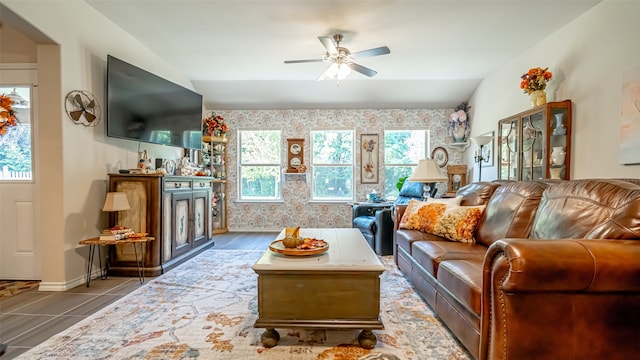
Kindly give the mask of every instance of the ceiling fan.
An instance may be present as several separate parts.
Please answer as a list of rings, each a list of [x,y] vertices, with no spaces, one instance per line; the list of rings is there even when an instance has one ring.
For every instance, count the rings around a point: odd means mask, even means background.
[[[319,36],[318,38],[327,51],[320,59],[296,60],[288,60],[284,61],[285,64],[318,62],[327,62],[332,64],[321,73],[317,80],[321,81],[327,78],[332,78],[340,80],[345,78],[350,74],[351,70],[361,73],[369,77],[373,77],[378,73],[375,70],[365,67],[354,62],[354,59],[358,59],[362,58],[389,54],[390,50],[387,46],[379,47],[352,53],[347,48],[339,46],[344,36],[340,34],[337,34],[332,37],[326,36]]]

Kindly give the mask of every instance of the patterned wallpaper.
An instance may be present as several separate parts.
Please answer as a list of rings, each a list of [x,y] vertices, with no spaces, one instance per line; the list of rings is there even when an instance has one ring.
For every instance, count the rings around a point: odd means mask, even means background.
[[[310,131],[320,129],[355,128],[356,152],[356,159],[360,159],[360,134],[379,133],[381,143],[384,129],[413,128],[425,127],[431,130],[431,149],[442,145],[447,149],[449,156],[449,164],[461,164],[462,153],[454,148],[446,146],[451,141],[447,134],[448,120],[454,109],[384,109],[380,110],[366,109],[326,110],[247,110],[215,111],[223,117],[231,129],[227,134],[227,192],[228,226],[231,231],[279,231],[283,228],[296,226],[324,228],[333,227],[351,227],[351,206],[345,203],[310,203],[310,175],[285,175],[283,183],[283,202],[257,203],[238,202],[237,171],[237,129],[278,129],[283,131],[282,148],[286,149],[286,138],[305,138],[304,159],[310,159]],[[363,201],[372,190],[383,193],[383,184],[359,184],[360,174],[356,171],[356,201]],[[384,179],[383,167],[380,163],[379,178]],[[383,159],[382,146],[380,146],[379,159]],[[445,192],[446,185],[442,184],[443,188],[439,191]]]

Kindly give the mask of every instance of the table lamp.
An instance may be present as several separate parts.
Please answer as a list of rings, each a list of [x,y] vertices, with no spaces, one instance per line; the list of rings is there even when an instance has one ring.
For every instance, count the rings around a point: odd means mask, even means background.
[[[126,193],[122,192],[108,192],[106,195],[105,201],[103,206],[102,211],[115,212],[127,210],[130,210],[131,208],[127,199]]]
[[[475,153],[474,159],[476,163],[479,163],[479,174],[478,181],[481,181],[482,162],[487,160],[490,158],[483,158],[483,147],[488,144],[493,140],[493,136],[484,135],[480,136],[471,137],[471,140],[475,143],[480,147],[480,151]]]
[[[417,182],[421,182],[425,183],[423,189],[423,201],[430,197],[431,186],[435,186],[435,182],[443,182],[448,180],[447,176],[443,175],[438,164],[436,160],[432,159],[421,159],[416,168],[411,176],[407,181]]]

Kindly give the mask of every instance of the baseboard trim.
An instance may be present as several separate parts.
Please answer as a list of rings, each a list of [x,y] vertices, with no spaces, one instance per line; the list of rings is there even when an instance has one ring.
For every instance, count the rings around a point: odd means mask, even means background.
[[[41,281],[38,288],[38,291],[63,292],[69,290],[78,286],[86,284],[86,278],[85,274],[65,282],[49,282]],[[99,278],[100,276],[100,270],[96,270],[92,272],[92,279]]]

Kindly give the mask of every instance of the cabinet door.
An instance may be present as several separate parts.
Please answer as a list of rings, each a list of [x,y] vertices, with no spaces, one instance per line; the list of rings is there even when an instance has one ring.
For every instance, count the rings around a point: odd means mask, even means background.
[[[171,221],[172,225],[172,258],[191,250],[192,246],[192,237],[190,233],[190,223],[191,216],[190,214],[192,206],[192,192],[174,192],[172,195]]]
[[[571,102],[567,100],[560,102],[549,103],[548,135],[549,141],[546,159],[548,162],[548,172],[547,176],[553,179],[570,179],[571,143]]]
[[[510,118],[499,121],[499,175],[498,173],[499,179],[514,180],[520,180],[520,175],[519,157],[520,153],[519,149],[520,147],[520,122],[519,118]]]
[[[522,144],[521,148],[522,170],[521,180],[526,181],[530,181],[542,179],[547,177],[546,170],[546,156],[544,156],[546,147],[544,132],[546,124],[546,110],[543,109],[538,112],[523,116],[521,120],[522,126]]]
[[[193,247],[198,246],[210,239],[210,226],[209,222],[210,216],[210,191],[208,190],[193,191],[193,210],[192,214],[193,234]]]
[[[212,204],[212,230],[213,234],[218,234],[227,232],[226,205],[225,193],[226,181],[222,180],[223,181],[214,181],[213,185]]]

